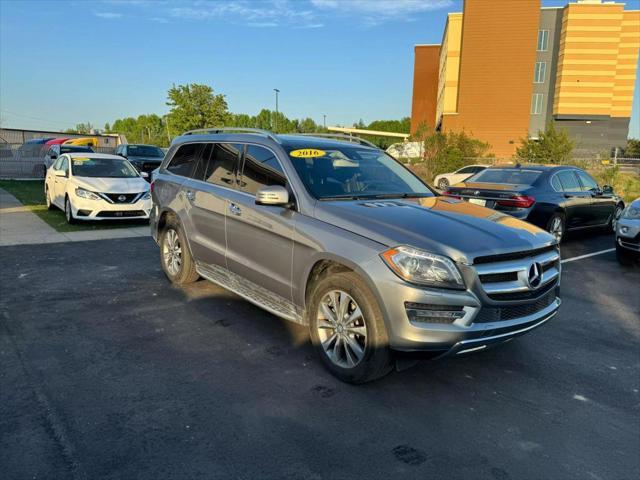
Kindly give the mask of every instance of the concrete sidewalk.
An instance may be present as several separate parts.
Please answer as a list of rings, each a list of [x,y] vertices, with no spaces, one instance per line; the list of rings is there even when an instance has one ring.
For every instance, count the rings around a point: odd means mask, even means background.
[[[145,226],[139,227],[81,231],[64,233],[58,232],[24,206],[12,195],[0,188],[0,246],[67,242],[97,240],[116,238],[143,237],[150,235],[149,227]]]

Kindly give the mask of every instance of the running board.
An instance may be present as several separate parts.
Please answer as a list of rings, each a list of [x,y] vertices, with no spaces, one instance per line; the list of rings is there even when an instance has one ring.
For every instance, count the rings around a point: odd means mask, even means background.
[[[224,288],[233,292],[259,307],[277,316],[296,323],[306,325],[304,311],[288,300],[234,273],[230,272],[225,268],[215,265],[205,264],[201,262],[196,262],[196,270],[200,276]]]

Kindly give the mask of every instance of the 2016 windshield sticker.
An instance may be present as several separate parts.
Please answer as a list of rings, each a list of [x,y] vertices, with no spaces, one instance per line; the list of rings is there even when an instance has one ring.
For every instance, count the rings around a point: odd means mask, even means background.
[[[294,150],[290,152],[290,156],[298,158],[312,158],[325,156],[326,152],[322,150],[314,149],[297,149],[299,150]]]

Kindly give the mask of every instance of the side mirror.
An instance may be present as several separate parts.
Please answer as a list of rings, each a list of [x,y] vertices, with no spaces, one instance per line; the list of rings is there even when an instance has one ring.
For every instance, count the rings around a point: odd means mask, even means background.
[[[607,194],[613,194],[613,187],[609,185],[604,185],[602,188],[602,193]]]
[[[142,171],[141,173],[140,171],[140,176],[145,179],[148,179],[149,178],[149,174],[146,172]]]
[[[55,172],[55,176],[58,177],[66,177],[67,175],[65,171],[63,170],[56,170]]]
[[[289,194],[285,187],[274,185],[273,186],[261,187],[256,194],[256,204],[265,205],[281,206],[286,207],[289,203]]]

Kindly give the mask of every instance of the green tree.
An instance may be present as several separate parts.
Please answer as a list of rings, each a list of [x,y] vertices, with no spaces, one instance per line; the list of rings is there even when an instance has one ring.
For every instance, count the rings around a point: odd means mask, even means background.
[[[174,85],[167,93],[168,100],[166,103],[171,109],[168,116],[172,131],[181,133],[189,130],[227,125],[231,120],[225,96],[221,94],[214,94],[214,90],[210,86],[201,84]]]
[[[624,157],[629,158],[640,158],[640,139],[628,139],[626,147],[624,150]]]
[[[92,129],[94,128],[91,124],[90,122],[85,123],[81,123],[76,125],[75,128],[68,129],[64,132],[66,133],[79,134],[89,134]]]
[[[565,129],[557,129],[554,122],[549,122],[544,131],[538,131],[538,139],[523,138],[520,145],[516,151],[515,157],[520,160],[537,163],[555,163],[562,164],[570,162],[575,144]]]

